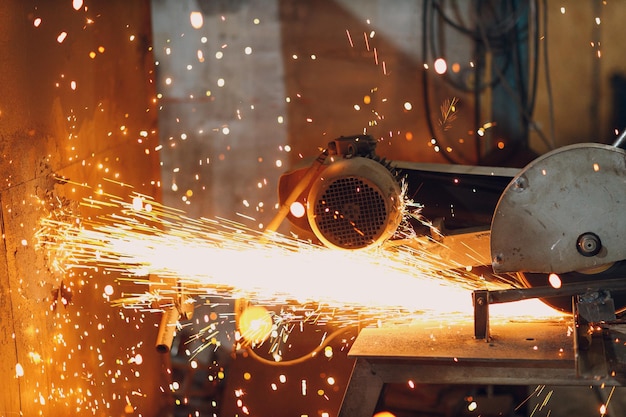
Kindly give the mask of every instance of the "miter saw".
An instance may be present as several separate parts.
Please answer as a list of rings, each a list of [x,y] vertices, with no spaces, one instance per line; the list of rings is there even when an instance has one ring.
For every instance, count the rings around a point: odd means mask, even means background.
[[[393,249],[401,244],[438,254],[452,269],[481,268],[495,275],[512,274],[520,285],[506,290],[474,290],[474,335],[470,324],[415,323],[410,326],[362,329],[348,353],[356,361],[340,409],[339,417],[372,416],[384,384],[412,381],[429,384],[592,385],[626,386],[626,323],[621,316],[626,307],[626,244],[622,241],[626,228],[626,217],[621,213],[626,204],[626,134],[611,145],[587,143],[562,147],[537,158],[521,169],[385,161],[375,154],[376,141],[368,135],[358,135],[332,140],[313,162],[283,175],[279,183],[280,212],[267,229],[275,230],[286,217],[296,234],[337,250],[365,250],[376,247]],[[489,329],[489,305],[535,297],[558,310],[571,314],[571,319],[557,322],[511,322]],[[411,206],[420,208],[411,215],[406,214]]]
[[[384,161],[375,154],[376,140],[365,134],[334,139],[311,165],[284,174],[279,181],[279,198],[281,210],[268,229],[273,230],[286,217],[300,236],[314,240],[326,246],[343,250],[358,250],[376,246],[415,245],[438,254],[453,268],[488,267],[495,274],[514,274],[519,280],[519,288],[500,291],[478,291],[474,292],[476,337],[489,339],[488,304],[536,298],[561,311],[574,313],[577,325],[614,322],[617,314],[626,309],[626,215],[626,155],[623,136],[612,145],[585,143],[562,147],[537,158],[522,169]],[[406,201],[419,203],[419,215],[406,216]],[[579,339],[588,339],[586,329]]]

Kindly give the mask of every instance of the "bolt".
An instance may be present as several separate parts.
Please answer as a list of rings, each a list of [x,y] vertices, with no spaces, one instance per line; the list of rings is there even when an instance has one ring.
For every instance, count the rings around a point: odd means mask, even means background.
[[[528,179],[523,175],[514,180],[513,185],[513,189],[516,191],[520,192],[525,190],[528,186]]]
[[[587,232],[580,235],[577,240],[577,249],[580,254],[586,257],[589,257],[597,255],[600,252],[602,245],[600,238],[596,234],[591,232]]]

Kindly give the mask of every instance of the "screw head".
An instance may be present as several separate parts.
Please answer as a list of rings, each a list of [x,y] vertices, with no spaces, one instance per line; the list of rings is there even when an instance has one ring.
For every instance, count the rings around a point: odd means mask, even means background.
[[[594,256],[598,254],[602,248],[602,244],[599,236],[591,232],[587,232],[580,235],[577,240],[576,246],[579,253],[585,257],[589,257]]]
[[[526,176],[522,175],[521,175],[514,180],[513,185],[513,189],[518,192],[524,191],[528,186],[528,180]]]

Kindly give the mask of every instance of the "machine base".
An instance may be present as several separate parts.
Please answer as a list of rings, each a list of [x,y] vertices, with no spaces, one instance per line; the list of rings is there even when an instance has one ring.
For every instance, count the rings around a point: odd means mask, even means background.
[[[492,320],[491,336],[488,341],[474,338],[474,323],[469,319],[454,323],[432,322],[384,328],[366,328],[361,331],[348,355],[356,359],[350,381],[346,390],[338,417],[372,417],[384,384],[393,383],[439,384],[514,385],[540,385],[585,386],[596,385],[621,386],[620,381],[612,377],[604,378],[582,377],[577,374],[574,344],[573,320],[564,318],[549,322],[532,321],[526,322],[507,320],[503,323]]]

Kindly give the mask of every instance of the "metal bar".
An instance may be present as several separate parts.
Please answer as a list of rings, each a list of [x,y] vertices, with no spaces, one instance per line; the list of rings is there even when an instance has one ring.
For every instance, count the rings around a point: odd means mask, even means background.
[[[559,288],[547,287],[539,287],[488,291],[488,300],[490,304],[504,303],[535,298],[544,298],[579,295],[589,291],[610,290],[618,291],[622,290],[626,290],[626,279],[614,279],[610,280],[602,280],[577,283],[564,284]]]
[[[302,179],[298,182],[285,201],[280,207],[278,212],[265,229],[265,232],[269,233],[276,232],[288,214],[291,205],[313,180],[315,176],[322,167],[328,155],[328,151],[324,150],[316,159],[308,169]]]
[[[421,363],[417,361],[406,361],[369,359],[370,366],[382,383],[405,383],[410,380],[424,384],[464,384],[469,383],[473,385],[552,385],[587,386],[600,383],[589,379],[577,378],[573,366],[561,367],[554,367],[546,363],[531,367],[514,362],[506,363],[493,363],[488,361],[478,364],[472,363],[464,364],[460,360],[454,367],[447,363]],[[612,385],[608,381],[606,385]]]
[[[604,330],[601,328],[597,329],[589,323],[579,310],[584,303],[576,295],[573,302],[573,309],[575,322],[574,329],[575,356],[576,378],[603,380],[609,377],[608,363],[605,351],[605,343]]]
[[[488,290],[477,290],[473,292],[474,318],[474,330],[475,338],[489,340],[489,311]]]
[[[372,368],[370,361],[363,359],[357,359],[354,365],[349,384],[344,395],[340,408],[339,417],[373,416],[384,382]]]
[[[572,297],[595,291],[612,290],[617,291],[626,290],[626,280],[612,279],[614,280],[602,280],[577,283],[564,284],[559,288],[547,287],[539,287],[499,290],[476,290],[472,293],[474,309],[474,332],[475,338],[489,340],[489,304],[494,304],[512,302],[535,298],[543,298],[573,296]]]

